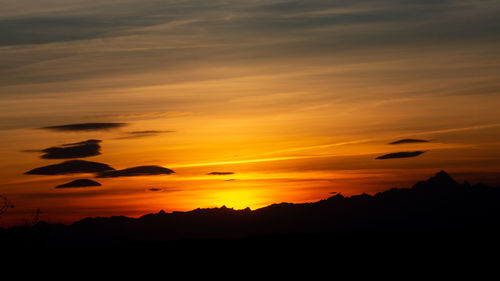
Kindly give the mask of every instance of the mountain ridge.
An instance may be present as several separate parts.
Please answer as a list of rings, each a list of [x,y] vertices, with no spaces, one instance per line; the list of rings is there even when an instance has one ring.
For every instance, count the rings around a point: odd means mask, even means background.
[[[248,208],[240,210],[224,207],[199,209],[183,212],[175,212],[167,213],[162,211],[135,218],[120,216],[86,218],[68,225],[47,224],[43,222],[27,227],[15,227],[2,231],[4,238],[22,244],[31,243],[27,237],[36,236],[36,241],[45,245],[119,245],[133,243],[146,243],[173,241],[227,239],[245,239],[249,237],[262,236],[307,235],[311,234],[332,235],[340,233],[370,233],[468,231],[500,230],[500,188],[480,184],[458,183],[445,172],[441,171],[427,180],[418,182],[412,188],[394,188],[371,195],[365,194],[346,196],[339,194],[312,203],[278,203],[254,210]]]

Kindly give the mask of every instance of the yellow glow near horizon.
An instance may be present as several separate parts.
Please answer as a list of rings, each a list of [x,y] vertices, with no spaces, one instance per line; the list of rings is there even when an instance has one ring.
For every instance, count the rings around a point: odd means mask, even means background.
[[[239,209],[243,209],[247,207],[254,209],[261,207],[266,204],[264,202],[264,195],[262,191],[242,189],[236,189],[232,190],[225,190],[217,191],[210,195],[211,199],[215,207],[225,206],[229,208]]]

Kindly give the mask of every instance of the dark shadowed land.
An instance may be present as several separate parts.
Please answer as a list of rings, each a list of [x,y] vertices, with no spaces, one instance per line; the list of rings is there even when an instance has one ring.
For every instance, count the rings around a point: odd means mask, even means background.
[[[475,245],[496,243],[500,228],[500,188],[480,184],[458,183],[442,170],[434,176],[407,189],[395,188],[373,195],[364,194],[348,197],[337,194],[327,199],[312,203],[295,204],[289,203],[274,204],[257,210],[236,210],[225,207],[168,213],[162,211],[137,218],[119,216],[106,218],[102,217],[84,219],[70,225],[39,223],[33,226],[20,226],[0,230],[1,241],[12,247],[98,247],[102,246],[123,247],[140,247],[144,246],[177,248],[211,246],[241,246],[268,245],[290,247],[304,246],[321,247],[327,244],[336,247],[363,247],[371,245],[401,247],[406,248],[432,245],[442,247],[444,243],[451,247],[462,247],[469,242]]]

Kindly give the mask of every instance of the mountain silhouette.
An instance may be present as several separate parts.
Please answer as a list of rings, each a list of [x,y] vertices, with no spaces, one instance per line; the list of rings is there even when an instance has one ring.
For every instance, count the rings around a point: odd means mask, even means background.
[[[166,213],[162,211],[137,218],[121,216],[86,218],[70,225],[39,223],[33,226],[18,226],[0,231],[1,239],[15,245],[71,246],[76,245],[150,245],[184,243],[194,243],[194,241],[254,241],[283,241],[290,237],[301,237],[300,241],[321,240],[335,241],[334,236],[352,239],[357,235],[370,233],[370,237],[408,237],[404,235],[432,237],[437,233],[447,233],[446,237],[453,237],[461,233],[499,233],[500,225],[500,188],[481,184],[471,185],[466,182],[460,184],[445,172],[441,171],[427,180],[416,183],[412,188],[394,188],[372,195],[364,194],[347,197],[340,194],[312,203],[280,203],[254,210],[247,209],[237,210],[223,206],[219,208],[196,209],[191,211]]]

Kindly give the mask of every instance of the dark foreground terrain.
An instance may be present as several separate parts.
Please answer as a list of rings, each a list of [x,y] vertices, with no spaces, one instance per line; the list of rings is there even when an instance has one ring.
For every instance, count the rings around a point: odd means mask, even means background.
[[[432,245],[452,249],[467,247],[491,248],[497,243],[500,232],[500,188],[478,184],[458,183],[442,170],[426,181],[419,182],[409,189],[392,189],[373,195],[362,195],[347,197],[338,195],[317,202],[301,204],[281,203],[255,210],[236,210],[225,208],[204,209],[182,212],[148,214],[139,218],[118,217],[100,218],[87,218],[69,225],[40,223],[33,226],[21,226],[0,230],[0,239],[4,247],[22,248],[31,247],[158,247],[174,249],[199,248],[208,247],[215,249],[253,248],[258,246],[290,248],[315,248],[327,246],[342,248],[349,248],[355,246],[361,248],[377,246],[379,251],[386,247],[415,249]]]

